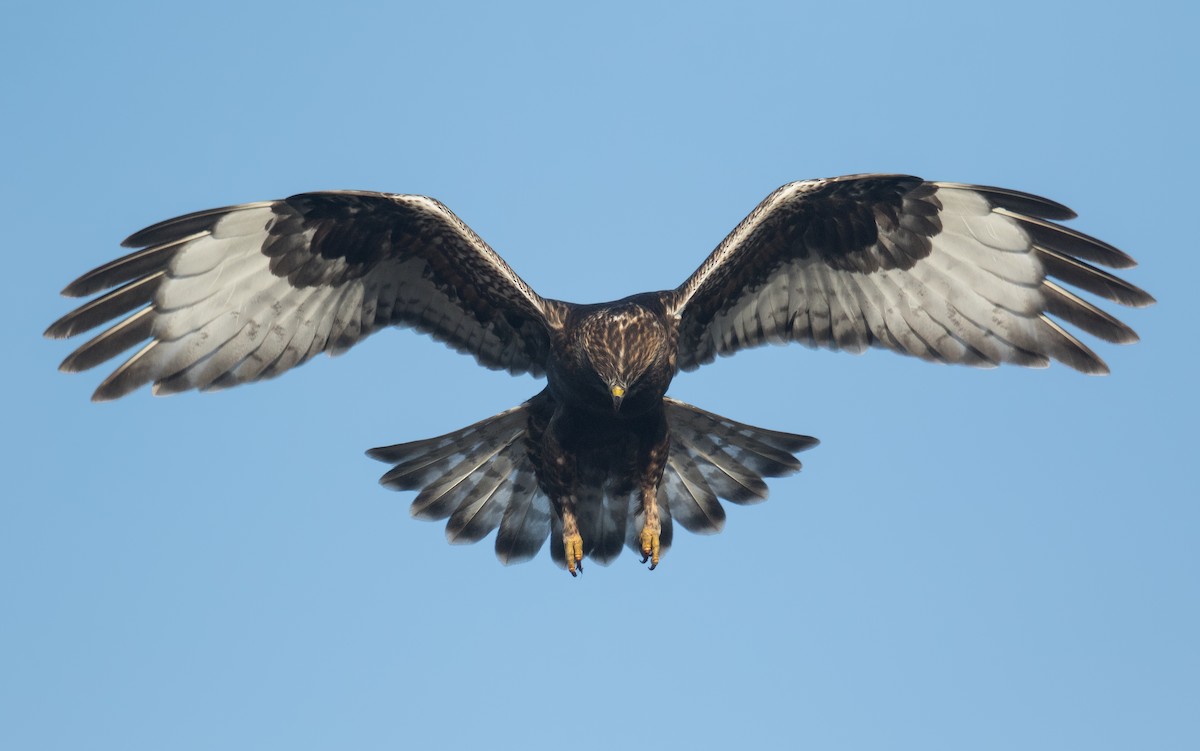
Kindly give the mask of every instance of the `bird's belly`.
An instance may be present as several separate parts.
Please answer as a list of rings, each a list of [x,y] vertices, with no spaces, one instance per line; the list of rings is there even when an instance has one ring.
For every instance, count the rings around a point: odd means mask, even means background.
[[[660,399],[657,407],[637,414],[613,413],[610,404],[607,412],[565,407],[554,422],[555,438],[560,447],[573,457],[577,482],[587,486],[607,488],[610,492],[621,493],[635,488],[643,472],[649,449],[665,438],[665,419]]]

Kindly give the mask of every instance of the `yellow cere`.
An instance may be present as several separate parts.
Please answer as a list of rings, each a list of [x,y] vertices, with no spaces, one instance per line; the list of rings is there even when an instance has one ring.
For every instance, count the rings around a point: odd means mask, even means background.
[[[625,388],[618,386],[613,386],[611,389],[611,394],[615,397],[620,398],[625,395]]]

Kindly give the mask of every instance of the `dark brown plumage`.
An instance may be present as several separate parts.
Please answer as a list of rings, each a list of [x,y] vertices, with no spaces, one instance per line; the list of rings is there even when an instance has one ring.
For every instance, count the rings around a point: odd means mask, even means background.
[[[371,450],[370,455],[394,465],[381,482],[396,489],[418,490],[413,515],[447,521],[451,542],[476,542],[497,529],[496,552],[504,563],[528,559],[551,537],[553,558],[576,574],[585,556],[606,564],[627,544],[654,566],[671,543],[674,521],[695,532],[719,532],[725,517],[718,498],[744,504],[766,498],[764,478],[786,475],[801,467],[793,455],[815,444],[814,438],[746,426],[665,397],[674,375],[747,347],[792,341],[855,352],[874,345],[940,362],[990,366],[1006,362],[1042,367],[1052,359],[1092,374],[1108,368],[1065,324],[1116,344],[1137,341],[1131,329],[1063,284],[1124,305],[1147,306],[1150,295],[1091,264],[1125,268],[1134,262],[1119,249],[1054,223],[1075,215],[1060,204],[1020,192],[892,175],[866,175],[791,183],[769,195],[678,288],[596,305],[576,305],[539,297],[482,240],[443,205],[427,197],[350,191],[301,194],[288,199],[198,212],[146,228],[124,243],[142,249],[90,272],[66,287],[67,296],[102,294],[55,322],[46,335],[69,337],[117,320],[66,358],[63,370],[89,369],[135,347],[140,348],[99,385],[94,398],[115,399],[149,382],[157,393],[220,388],[275,376],[322,352],[339,352],[386,325],[408,326],[431,335],[490,368],[547,376],[547,388],[520,406],[446,436]]]

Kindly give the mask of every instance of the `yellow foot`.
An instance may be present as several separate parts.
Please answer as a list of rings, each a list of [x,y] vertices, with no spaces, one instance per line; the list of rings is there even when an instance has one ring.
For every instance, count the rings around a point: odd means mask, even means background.
[[[577,532],[573,534],[564,534],[563,539],[566,563],[568,570],[573,577],[582,572],[582,561],[583,557],[582,538]]]
[[[660,553],[660,537],[659,532],[646,525],[640,533],[640,545],[643,556],[641,563],[650,562],[650,570],[654,570],[659,563]]]

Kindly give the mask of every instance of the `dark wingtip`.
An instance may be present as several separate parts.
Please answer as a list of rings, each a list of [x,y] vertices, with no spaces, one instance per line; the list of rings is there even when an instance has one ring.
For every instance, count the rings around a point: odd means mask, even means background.
[[[51,324],[43,333],[43,337],[53,339],[63,339],[68,338],[75,333],[71,328],[69,319],[70,313]]]
[[[85,274],[79,277],[63,288],[60,292],[62,296],[74,298],[82,297],[91,294],[99,289],[93,284],[92,280],[95,275],[94,271]]]
[[[1078,217],[1077,213],[1065,205],[1038,195],[1010,189],[991,186],[939,181],[935,183],[938,187],[974,191],[984,196],[993,205],[1031,216],[1058,221],[1070,220]]]
[[[780,447],[794,454],[808,450],[819,445],[820,441],[815,437],[797,434],[785,433],[777,431],[769,431],[775,434],[776,439],[779,443]],[[759,432],[769,432],[762,429]]]
[[[99,388],[97,388],[90,398],[90,401],[94,403],[100,403],[114,401],[124,395],[123,393],[112,393],[111,391],[104,389],[103,385]]]
[[[1081,346],[1083,351],[1079,353],[1080,357],[1070,358],[1054,358],[1073,369],[1088,376],[1108,376],[1111,372],[1110,368],[1105,361],[1089,349]]]
[[[119,392],[112,389],[107,389],[102,386],[95,391],[91,397],[91,401],[96,403],[113,401],[125,395],[125,392]]]
[[[376,447],[368,449],[364,452],[366,456],[377,461],[386,462],[387,460],[383,455],[387,447]]]
[[[59,364],[58,369],[59,372],[68,373],[75,373],[82,372],[88,369],[88,367],[78,365],[76,356],[78,352],[74,352],[67,357]]]

